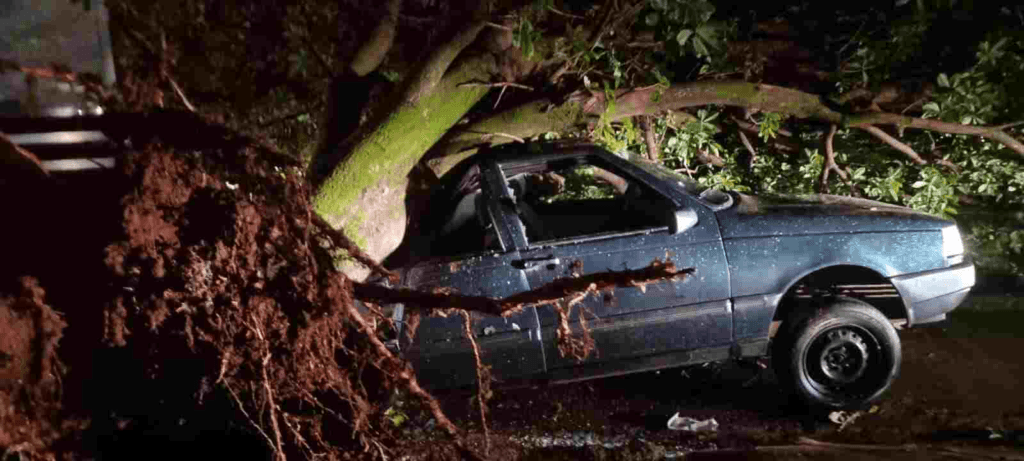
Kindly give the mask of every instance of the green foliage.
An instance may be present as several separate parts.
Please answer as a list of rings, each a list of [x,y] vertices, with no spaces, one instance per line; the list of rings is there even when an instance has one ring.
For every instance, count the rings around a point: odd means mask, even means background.
[[[724,48],[721,32],[724,26],[709,22],[715,11],[714,5],[706,0],[649,0],[647,11],[644,17],[645,24],[656,31],[660,39],[668,41],[680,56],[690,54],[703,58],[711,59],[714,53]]]
[[[667,135],[662,155],[663,162],[670,168],[684,168],[689,169],[688,165],[693,164],[699,151],[705,151],[721,157],[724,148],[715,140],[715,136],[720,130],[717,125],[713,123],[721,114],[718,110],[702,109],[697,111],[696,120],[688,123],[681,129]]]
[[[765,113],[759,125],[759,132],[758,134],[762,141],[767,141],[776,137],[781,123],[783,119],[783,115],[776,113]]]
[[[920,171],[920,179],[911,184],[911,187],[917,191],[906,204],[913,208],[930,213],[946,217],[957,214],[955,207],[957,202],[956,185],[956,176],[944,175],[937,167],[929,165],[924,167]]]
[[[401,74],[398,72],[393,70],[389,70],[385,69],[380,72],[383,77],[390,82],[395,83],[400,82],[402,78]]]
[[[967,249],[974,255],[975,263],[986,272],[1017,275],[1024,274],[1024,229],[1009,229],[1005,226],[987,224],[976,224],[969,227],[970,231],[965,237]]]
[[[535,52],[535,43],[539,41],[543,38],[542,32],[534,27],[533,23],[529,19],[523,18],[519,21],[519,26],[513,31],[512,40],[513,46],[520,48],[527,58],[532,58]]]
[[[546,198],[547,203],[564,200],[577,200],[610,198],[616,195],[615,189],[607,183],[596,178],[593,173],[593,167],[584,167],[576,168],[568,172],[562,173],[565,180],[565,188],[563,192],[557,195]]]
[[[384,414],[384,418],[390,422],[395,428],[399,427],[405,423],[409,419],[407,415],[400,409],[396,407],[392,406],[387,409]]]

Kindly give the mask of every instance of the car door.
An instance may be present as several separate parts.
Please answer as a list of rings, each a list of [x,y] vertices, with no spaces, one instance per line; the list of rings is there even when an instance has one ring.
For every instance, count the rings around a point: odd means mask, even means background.
[[[660,281],[637,287],[616,287],[612,293],[588,296],[571,310],[570,323],[578,332],[580,315],[584,316],[596,345],[596,352],[585,359],[582,364],[595,365],[639,357],[652,357],[668,353],[717,347],[726,353],[733,337],[727,264],[716,220],[711,211],[684,197],[670,197],[650,186],[655,179],[636,169],[630,169],[627,162],[608,153],[608,157],[585,156],[580,163],[597,168],[625,180],[630,188],[638,188],[648,204],[661,208],[661,216],[671,216],[670,208],[681,203],[697,212],[697,224],[674,235],[665,221],[652,220],[638,227],[616,226],[615,221],[628,222],[635,219],[628,214],[645,212],[629,207],[617,211],[614,199],[608,202],[610,209],[602,228],[622,228],[618,231],[589,233],[585,224],[572,232],[557,232],[551,240],[526,241],[519,253],[518,267],[526,276],[532,290],[563,277],[584,276],[601,272],[643,269],[656,260],[671,259],[679,268],[693,268],[695,272],[688,277]],[[548,372],[580,365],[579,360],[559,354],[556,331],[559,316],[551,304],[536,308]],[[555,211],[560,215],[546,214],[539,204],[533,212],[543,220],[566,227],[603,218],[587,215],[602,211],[581,200]],[[588,374],[606,374],[614,372],[616,366],[600,365],[571,371],[568,375],[555,373],[554,378],[583,377]],[[649,362],[649,368],[657,367],[656,362]]]
[[[504,216],[499,210],[503,206],[494,192],[485,167],[480,179],[480,202],[474,207],[481,217],[473,216],[466,225],[473,226],[480,222],[486,227],[486,240],[493,241],[493,247],[480,250],[483,245],[464,234],[451,234],[459,248],[452,253],[415,266],[405,272],[405,285],[423,289],[443,289],[466,295],[505,297],[530,289],[524,273],[513,266],[520,258],[505,225],[496,226],[494,222]],[[459,313],[453,312],[446,315],[423,316],[420,320],[409,345],[407,336],[403,348],[422,383],[431,388],[447,388],[471,385],[476,381],[475,360],[471,345],[464,332],[464,317]],[[492,377],[497,381],[507,381],[544,371],[544,365],[536,312],[531,306],[517,313],[504,317],[471,313],[471,328],[480,350],[483,363],[491,368]],[[409,313],[404,315],[408,327]]]

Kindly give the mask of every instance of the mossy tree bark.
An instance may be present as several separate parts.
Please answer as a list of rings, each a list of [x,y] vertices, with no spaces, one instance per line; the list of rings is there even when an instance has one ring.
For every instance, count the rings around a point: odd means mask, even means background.
[[[468,110],[486,94],[487,89],[479,87],[459,87],[460,83],[473,80],[488,80],[494,69],[494,58],[488,54],[467,58],[452,66],[457,56],[472,43],[483,28],[483,23],[474,23],[462,30],[446,44],[435,51],[405,85],[404,89],[387,103],[389,110],[381,111],[381,116],[367,123],[330,152],[328,162],[336,163],[319,183],[314,203],[317,212],[333,226],[340,228],[372,257],[382,259],[400,243],[404,232],[406,217],[404,202],[408,175],[414,165],[440,137],[454,126]],[[366,278],[368,271],[352,264],[346,271],[354,279]]]

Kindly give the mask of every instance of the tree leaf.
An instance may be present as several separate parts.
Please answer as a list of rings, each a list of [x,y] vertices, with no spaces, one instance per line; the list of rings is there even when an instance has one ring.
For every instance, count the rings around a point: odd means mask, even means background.
[[[940,73],[938,76],[937,80],[937,84],[941,87],[946,88],[950,87],[950,83],[948,78],[945,73]]]
[[[691,36],[695,32],[691,29],[683,29],[677,34],[676,38],[677,42],[680,46],[684,46],[687,41]]]
[[[692,41],[695,50],[698,56],[707,56],[710,54],[704,40],[699,38],[700,37],[695,37]]]
[[[929,102],[923,106],[923,109],[928,112],[930,112],[939,113],[941,110],[939,104],[935,102]]]
[[[657,25],[661,16],[657,12],[653,12],[646,15],[645,22],[647,25],[652,27]]]
[[[655,9],[660,11],[664,11],[667,7],[667,0],[650,0],[650,5]]]
[[[913,189],[914,188],[920,188],[926,186],[928,183],[924,181],[918,181],[912,184]]]

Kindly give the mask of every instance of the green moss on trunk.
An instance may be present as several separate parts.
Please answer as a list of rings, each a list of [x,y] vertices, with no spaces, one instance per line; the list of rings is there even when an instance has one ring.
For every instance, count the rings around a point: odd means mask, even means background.
[[[563,131],[582,122],[585,115],[581,106],[576,102],[569,102],[549,110],[550,103],[545,100],[538,100],[521,105],[493,115],[449,135],[445,138],[428,163],[430,167],[439,177],[460,161],[476,153],[476,146],[483,144],[497,145],[515,141],[509,135],[519,138],[527,138],[551,131]]]
[[[455,67],[441,79],[430,93],[421,95],[415,103],[405,104],[393,111],[371,132],[355,143],[348,156],[334,168],[331,174],[320,186],[314,198],[315,211],[333,225],[345,229],[351,239],[366,245],[364,249],[372,256],[382,258],[399,244],[405,225],[404,196],[408,173],[415,164],[437,140],[456,124],[463,115],[487,93],[487,87],[458,87],[459,83],[477,79],[488,79],[489,59],[481,58],[467,61]]]

